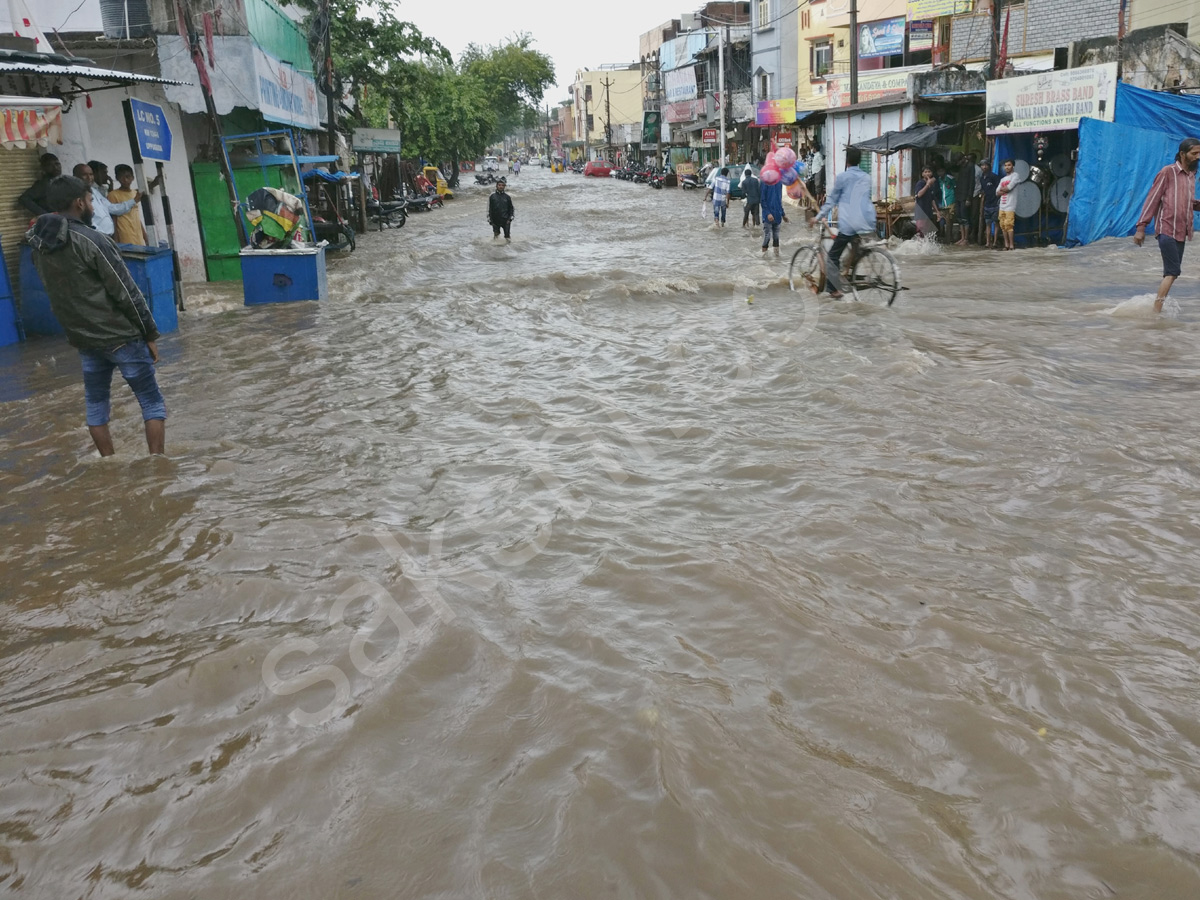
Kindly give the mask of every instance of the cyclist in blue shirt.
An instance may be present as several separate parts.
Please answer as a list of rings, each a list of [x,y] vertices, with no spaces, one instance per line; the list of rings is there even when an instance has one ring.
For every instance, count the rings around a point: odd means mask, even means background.
[[[838,232],[828,256],[827,276],[830,296],[835,299],[843,296],[840,269],[841,256],[854,237],[858,235],[874,235],[876,231],[876,210],[871,201],[871,180],[869,174],[858,167],[861,161],[861,150],[853,147],[846,147],[846,168],[836,179],[832,190],[818,212],[815,218],[826,218],[836,206],[838,210]],[[810,225],[814,217],[808,216]]]

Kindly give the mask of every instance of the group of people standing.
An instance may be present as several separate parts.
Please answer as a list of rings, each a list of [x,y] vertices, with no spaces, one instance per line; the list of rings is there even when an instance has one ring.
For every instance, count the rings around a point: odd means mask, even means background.
[[[93,210],[91,227],[123,244],[146,245],[147,237],[138,205],[143,197],[141,191],[133,187],[134,172],[131,166],[122,164],[115,166],[116,185],[112,181],[106,164],[97,160],[76,164],[71,174],[86,185],[92,195]],[[40,158],[41,177],[17,199],[19,204],[35,217],[56,211],[49,208],[49,187],[52,181],[62,175],[62,164],[53,153],[45,153]],[[149,186],[152,190],[158,183],[157,177]]]

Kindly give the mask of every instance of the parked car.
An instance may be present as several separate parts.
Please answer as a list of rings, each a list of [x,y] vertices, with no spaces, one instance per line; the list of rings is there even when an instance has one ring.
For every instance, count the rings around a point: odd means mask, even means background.
[[[601,159],[588,161],[585,166],[583,174],[586,176],[609,177],[614,168],[612,163],[606,160]]]
[[[531,156],[528,161],[528,165],[532,167],[540,167],[542,164],[542,160],[540,156]]]

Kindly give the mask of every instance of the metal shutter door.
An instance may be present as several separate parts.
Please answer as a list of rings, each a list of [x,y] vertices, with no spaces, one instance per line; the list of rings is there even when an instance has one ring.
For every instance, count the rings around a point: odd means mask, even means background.
[[[29,226],[30,215],[27,210],[17,205],[17,198],[40,177],[39,158],[45,150],[36,146],[25,150],[7,150],[0,147],[0,244],[2,244],[4,263],[8,271],[14,292],[19,300],[20,296],[19,273],[19,260],[21,241]]]

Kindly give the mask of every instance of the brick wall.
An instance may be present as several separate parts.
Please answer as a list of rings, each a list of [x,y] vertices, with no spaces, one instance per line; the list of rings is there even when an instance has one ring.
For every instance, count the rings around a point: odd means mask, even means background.
[[[1008,14],[1009,26],[1008,49],[1009,55],[1052,51],[1055,47],[1065,47],[1072,41],[1117,34],[1121,0],[1027,0],[1022,4],[1006,5],[1001,20],[1001,36],[1004,28],[1004,17]],[[952,61],[987,59],[991,51],[991,26],[990,11],[980,15],[955,16],[952,25],[950,57]]]

